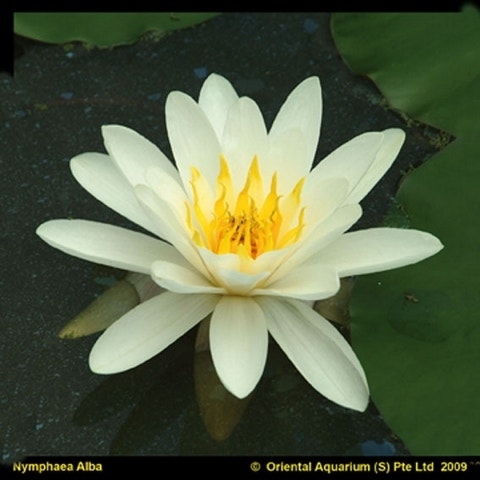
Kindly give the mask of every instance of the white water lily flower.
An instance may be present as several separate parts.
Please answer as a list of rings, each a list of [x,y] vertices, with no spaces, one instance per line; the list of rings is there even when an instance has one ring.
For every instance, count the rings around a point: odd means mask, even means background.
[[[302,375],[317,391],[336,403],[363,412],[368,404],[369,392],[365,374],[351,347],[335,327],[311,308],[307,302],[328,298],[338,291],[340,277],[376,272],[412,264],[436,253],[443,247],[436,237],[421,231],[381,228],[345,233],[361,216],[360,202],[393,163],[405,138],[400,129],[363,133],[337,149],[311,170],[319,137],[322,107],[320,82],[314,76],[297,85],[281,108],[268,134],[259,106],[252,99],[238,96],[227,79],[213,73],[204,81],[198,103],[178,90],[169,94],[166,104],[166,124],[177,169],[157,147],[131,129],[114,125],[102,127],[107,154],[86,153],[71,159],[72,173],[82,186],[100,201],[163,240],[123,228],[85,220],[51,220],[40,226],[37,232],[48,244],[72,255],[99,263],[149,275],[167,291],[139,305],[110,326],[98,339],[89,357],[92,371],[107,374],[129,370],[159,353],[211,313],[210,348],[216,370],[225,388],[240,399],[250,394],[265,370],[269,332]]]

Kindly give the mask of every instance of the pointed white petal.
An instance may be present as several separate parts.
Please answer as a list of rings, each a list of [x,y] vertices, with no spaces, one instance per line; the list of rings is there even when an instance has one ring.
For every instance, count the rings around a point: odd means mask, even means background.
[[[303,302],[298,300],[284,300],[268,297],[257,297],[257,302],[261,307],[266,317],[269,331],[288,357],[303,376],[316,390],[329,399],[340,405],[359,411],[364,411],[368,404],[369,392],[365,374],[355,354],[345,339],[331,324]]]
[[[211,282],[197,271],[186,261],[177,262],[177,263],[166,261],[158,261],[153,263],[152,268],[152,277],[155,282],[166,289],[178,293],[205,293],[226,294],[225,289],[214,286]]]
[[[255,155],[261,160],[266,154],[268,147],[267,133],[263,117],[259,108],[255,102],[247,97],[242,97],[230,108],[228,114],[221,143],[222,150],[228,162],[236,192],[238,192],[243,188],[248,170]]]
[[[198,102],[200,106],[205,113],[211,124],[215,132],[217,137],[220,141],[223,135],[224,128],[226,121],[229,108],[238,100],[238,96],[234,89],[228,80],[221,76],[216,74],[211,74],[204,82],[201,89]]]
[[[340,286],[339,276],[333,268],[316,265],[311,265],[307,263],[299,266],[295,268],[284,277],[262,288],[258,288],[252,291],[251,295],[268,295],[295,298],[302,300],[319,300],[328,298],[336,294]]]
[[[373,163],[351,193],[347,199],[348,203],[355,203],[361,201],[384,175],[390,167],[396,158],[402,146],[405,139],[405,134],[402,130],[393,128],[383,131],[384,136],[382,144],[377,154]]]
[[[87,190],[92,196],[120,214],[137,224],[150,231],[154,231],[150,220],[144,213],[138,202],[131,186],[122,174],[114,164],[109,156],[105,154],[95,153],[85,153],[72,158],[70,165],[72,173],[81,186]]]
[[[173,247],[158,239],[153,238],[141,233],[110,225],[84,220],[61,220],[50,220],[38,227],[37,234],[46,242],[52,246],[68,254],[97,263],[140,273],[150,274],[151,264],[156,260],[176,258],[180,255]]]
[[[343,236],[319,252],[311,261],[331,266],[337,270],[338,274],[342,277],[383,271],[416,263],[435,254],[444,247],[435,236],[422,231],[390,228],[373,228],[344,234]]]
[[[148,360],[166,348],[209,314],[214,309],[219,297],[212,295],[182,295],[169,292],[165,292],[136,307],[110,326],[96,342],[90,354],[89,362],[92,372],[103,374],[110,374],[124,371],[134,367]]]
[[[331,179],[343,178],[348,181],[348,193],[352,192],[373,163],[384,139],[384,134],[381,132],[367,132],[352,139],[339,147],[322,160],[310,173],[306,179],[303,191],[304,198],[314,198],[319,190],[321,184]],[[350,200],[349,203],[359,203]]]
[[[261,309],[254,300],[248,297],[224,296],[218,303],[213,313],[210,328],[210,347],[213,361],[219,377],[226,389],[239,398],[244,398],[255,388],[263,372],[267,356],[268,336],[264,314]]]
[[[293,177],[298,179],[305,175],[311,168],[317,147],[319,138],[322,113],[322,100],[320,83],[318,77],[310,77],[299,84],[290,94],[281,108],[275,119],[269,134],[270,145],[274,145],[277,139],[281,137],[284,133],[290,130],[300,130],[304,144],[302,148],[306,154],[301,158],[297,157],[293,168],[290,164],[288,167],[290,171],[295,167],[296,173]],[[283,167],[280,167],[278,171],[283,172]]]
[[[191,199],[191,192],[190,183],[191,177],[191,166],[196,167],[213,188],[219,168],[220,145],[214,130],[203,110],[191,97],[181,92],[175,91],[168,95],[166,103],[166,118],[168,134],[171,146],[184,187]]]
[[[104,139],[106,149],[118,167],[132,186],[145,182],[144,173],[149,167],[157,167],[162,169],[167,175],[178,179],[178,173],[174,166],[164,154],[151,142],[133,130],[119,125],[108,125],[102,127],[102,132]]]

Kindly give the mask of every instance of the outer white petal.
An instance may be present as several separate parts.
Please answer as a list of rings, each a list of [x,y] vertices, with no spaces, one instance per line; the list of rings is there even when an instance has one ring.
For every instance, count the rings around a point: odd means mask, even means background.
[[[197,271],[186,261],[175,263],[167,261],[158,261],[153,263],[152,268],[152,277],[155,282],[166,289],[178,293],[205,293],[226,294],[225,289],[214,286],[211,282]]]
[[[331,324],[303,302],[298,300],[281,300],[268,297],[257,297],[257,301],[265,314],[269,331],[288,357],[299,371],[314,388],[329,399],[340,405],[359,411],[364,411],[368,404],[369,392],[365,374],[355,354],[344,338]]]
[[[165,292],[137,306],[109,327],[99,338],[91,351],[89,361],[90,367],[95,373],[110,374],[124,371],[134,367],[146,361],[166,348],[209,314],[214,309],[219,297],[212,295],[181,295],[169,292]]]
[[[317,262],[323,265],[329,265],[336,269],[341,277],[384,271],[416,263],[435,254],[444,247],[435,236],[422,231],[390,228],[373,228],[370,229],[347,233],[321,251],[312,259],[312,264]]]
[[[343,178],[348,181],[348,193],[352,192],[367,171],[372,165],[381,146],[385,136],[382,132],[367,132],[352,139],[339,147],[322,160],[310,173],[306,179],[303,191],[303,196],[308,199],[316,197],[320,185],[331,179]],[[350,201],[349,203],[358,203]]]
[[[219,140],[221,140],[229,108],[238,100],[238,96],[235,91],[230,82],[222,76],[215,74],[210,74],[202,86],[199,97],[199,104],[209,120]]]
[[[114,226],[85,220],[60,220],[47,221],[38,227],[37,234],[48,244],[68,254],[97,263],[140,273],[150,274],[151,264],[156,260],[178,259],[180,255],[173,247],[162,241],[137,232]]]
[[[168,95],[165,110],[168,135],[173,153],[186,191],[190,194],[191,167],[195,166],[207,180],[214,187],[219,168],[220,145],[215,132],[206,115],[199,105],[190,97],[182,92],[174,91]]]
[[[300,148],[304,149],[305,154],[303,158],[296,158],[295,164],[285,164],[279,167],[279,176],[287,175],[298,179],[305,175],[311,168],[317,147],[319,138],[322,113],[322,100],[320,83],[318,77],[310,77],[299,84],[289,95],[276,117],[269,133],[270,144],[273,146],[278,138],[280,138],[286,131],[293,130],[300,130],[303,134],[301,138],[304,143]]]
[[[233,183],[238,193],[244,185],[248,169],[255,155],[261,160],[266,155],[268,147],[267,133],[263,117],[259,108],[255,102],[247,97],[242,97],[236,103],[232,105],[228,113],[221,144],[222,150],[228,160]]]
[[[253,299],[246,297],[224,296],[218,303],[213,313],[210,328],[210,347],[213,361],[218,375],[226,389],[239,398],[244,398],[255,388],[263,372],[267,356],[268,336],[264,314],[262,310]]]
[[[109,156],[105,154],[95,153],[85,153],[72,158],[70,165],[71,170],[76,180],[94,197],[109,207],[135,223],[150,231],[154,231],[151,221],[144,213],[138,202],[130,184],[114,164]]]
[[[388,129],[383,132],[384,138],[381,146],[376,155],[374,162],[348,197],[347,202],[352,203],[360,202],[384,175],[390,167],[396,158],[402,146],[405,139],[405,133],[399,129]]]
[[[269,283],[263,288],[258,288],[252,291],[251,295],[269,295],[296,298],[302,300],[319,300],[331,297],[336,294],[340,286],[340,281],[335,269],[328,267],[327,268],[317,265],[304,264],[290,271],[289,274],[273,283]]]
[[[145,182],[144,173],[149,167],[156,167],[161,168],[168,175],[174,178],[178,179],[178,173],[174,166],[166,156],[159,150],[157,146],[133,130],[123,126],[115,125],[102,126],[102,132],[104,139],[106,149],[126,178],[132,186]]]

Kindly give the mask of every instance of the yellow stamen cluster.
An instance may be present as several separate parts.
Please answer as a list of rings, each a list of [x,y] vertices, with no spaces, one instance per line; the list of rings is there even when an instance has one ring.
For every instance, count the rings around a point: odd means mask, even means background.
[[[263,182],[256,156],[253,158],[242,190],[236,195],[227,162],[223,155],[220,158],[220,166],[216,184],[215,198],[213,203],[205,204],[205,199],[202,193],[205,186],[205,181],[200,173],[195,167],[191,167],[191,182],[193,193],[193,205],[187,204],[187,223],[192,233],[192,238],[198,246],[207,248],[217,254],[233,253],[254,259],[266,252],[276,249],[287,247],[298,240],[304,226],[304,208],[301,208],[301,192],[305,178],[301,179],[287,196],[283,197],[277,193],[277,172],[271,177],[269,194],[263,195]],[[296,217],[296,225],[292,226]]]

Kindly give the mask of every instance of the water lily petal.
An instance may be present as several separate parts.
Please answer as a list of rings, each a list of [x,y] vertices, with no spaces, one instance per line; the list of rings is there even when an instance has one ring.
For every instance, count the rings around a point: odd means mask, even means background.
[[[212,315],[210,327],[210,346],[212,357],[217,373],[225,388],[238,398],[244,398],[255,388],[263,372],[267,356],[268,336],[264,314],[262,310],[253,299],[248,297],[224,296],[218,303]]]
[[[224,254],[220,255],[213,252],[205,248],[199,248],[198,251],[203,260],[205,264],[209,265],[212,271],[225,270],[240,270],[241,262],[239,255],[233,254]]]
[[[306,179],[303,191],[304,198],[314,198],[319,190],[319,184],[327,182],[331,179],[344,178],[348,181],[349,193],[356,187],[369,168],[371,167],[381,146],[385,136],[383,132],[368,132],[357,136],[340,146],[321,161],[310,173]],[[353,196],[348,203],[359,203],[353,201]]]
[[[270,297],[257,297],[257,301],[265,315],[269,332],[298,370],[313,387],[327,398],[343,406],[359,411],[364,411],[368,405],[369,392],[365,374],[355,354],[347,342],[334,326],[300,300],[277,299]]]
[[[305,260],[307,252],[317,251],[327,245],[333,240],[337,238],[355,224],[362,217],[362,209],[360,204],[349,204],[341,206],[334,211],[323,221],[317,224],[305,237],[295,250],[295,254],[302,255]]]
[[[204,82],[200,91],[198,103],[205,113],[213,128],[219,141],[222,139],[225,125],[229,108],[238,100],[238,95],[228,80],[221,76],[216,74],[210,74]]]
[[[149,215],[153,224],[155,224],[160,236],[169,242],[200,272],[208,278],[211,278],[203,260],[200,255],[198,250],[190,238],[185,224],[180,223],[174,213],[170,211],[169,205],[155,193],[153,192],[151,188],[145,185],[136,185],[135,192],[140,204],[144,209],[147,215]]]
[[[229,163],[230,171],[236,191],[238,192],[242,189],[245,182],[247,172],[255,155],[261,160],[266,154],[268,147],[267,133],[262,114],[258,106],[254,101],[247,97],[242,97],[230,107],[227,118],[221,143],[223,153]],[[267,188],[269,187],[269,178]]]
[[[168,135],[177,166],[185,188],[191,199],[191,192],[190,183],[192,166],[196,167],[206,178],[210,185],[214,186],[219,167],[219,160],[221,151],[219,142],[216,134],[206,115],[200,106],[189,96],[181,92],[176,91],[170,93],[167,98],[165,110]]]
[[[251,259],[242,266],[242,271],[253,273],[270,272],[274,271],[280,264],[284,262],[294,248],[295,245],[291,245],[282,249],[272,250],[264,253],[256,258],[255,260]]]
[[[132,186],[145,182],[144,173],[150,167],[156,167],[161,168],[168,175],[175,179],[179,178],[178,172],[168,158],[162,153],[158,147],[144,137],[133,130],[123,126],[117,125],[107,125],[102,127],[102,132],[106,148],[111,157],[125,176]]]
[[[301,130],[302,136],[298,138],[304,142],[301,148],[305,153],[304,158],[296,158],[296,162],[291,162],[279,165],[279,172],[281,172],[281,176],[285,176],[298,179],[307,174],[309,171],[313,162],[319,139],[322,111],[322,100],[320,83],[318,77],[310,77],[299,84],[290,94],[282,106],[275,119],[269,133],[269,140],[271,145],[287,131],[292,130]]]
[[[349,191],[349,186],[348,181],[344,178],[330,178],[332,179],[315,182],[316,188],[314,193],[312,189],[306,192],[302,192],[302,202],[305,207],[305,228],[303,233],[306,238],[320,223],[324,221],[344,203]]]
[[[311,265],[307,263],[296,268],[275,282],[270,283],[264,288],[257,288],[251,292],[251,295],[267,295],[288,297],[303,300],[321,300],[335,295],[340,287],[340,281],[337,272],[333,268],[316,265]]]
[[[219,269],[213,273],[219,284],[223,286],[229,293],[237,295],[246,295],[265,279],[269,276],[269,272],[252,273],[248,272],[248,273],[235,270]]]
[[[347,200],[350,203],[360,202],[384,175],[390,167],[396,158],[405,140],[405,133],[400,129],[393,128],[383,131],[384,138],[381,146],[376,155],[373,163],[350,194]]]
[[[143,209],[146,215],[149,216],[151,222],[155,229],[155,232],[162,238],[175,245],[177,238],[183,238],[187,236],[187,229],[185,224],[179,222],[175,213],[171,211],[169,204],[161,198],[148,186],[139,184],[134,189],[134,193],[140,205]]]
[[[205,293],[226,294],[226,289],[215,286],[206,278],[193,268],[187,261],[183,261],[175,263],[168,261],[157,261],[152,264],[152,277],[155,282],[166,289],[178,293]]]
[[[128,219],[150,231],[154,231],[151,221],[145,214],[139,205],[136,197],[129,183],[115,165],[109,156],[105,154],[95,153],[85,153],[72,158],[70,165],[72,173],[81,186],[87,190],[92,196]]]
[[[165,204],[165,208],[160,211],[162,215],[166,211],[175,215],[176,218],[179,225],[183,225],[186,224],[186,218],[187,214],[186,203],[188,199],[182,184],[167,175],[165,175],[161,169],[153,167],[147,170],[145,175],[147,184],[150,188]]]
[[[113,324],[99,337],[90,354],[89,363],[92,371],[103,374],[110,374],[124,371],[134,367],[148,360],[166,348],[209,314],[214,309],[219,297],[214,295],[181,295],[169,292],[165,292],[137,306]]]
[[[180,255],[176,249],[164,242],[141,233],[111,225],[85,220],[74,220],[60,219],[46,222],[38,227],[37,234],[47,243],[64,252],[77,257],[97,263],[136,272],[149,274],[151,265],[156,260],[180,259]]]
[[[340,208],[323,222],[316,227],[304,241],[294,246],[287,253],[278,267],[274,271],[267,281],[275,282],[281,279],[295,268],[303,264],[328,245],[333,242],[338,238],[356,222],[361,217],[361,207],[357,204],[347,205]]]
[[[267,270],[259,270],[250,267],[251,263],[242,259],[238,254],[216,254],[204,248],[199,248],[198,250],[204,263],[207,267],[215,283],[225,288],[228,292],[241,295],[244,295],[253,289],[263,280],[269,276],[270,272]]]
[[[318,262],[323,265],[329,265],[336,269],[341,277],[378,272],[413,264],[431,256],[440,251],[443,247],[440,241],[432,235],[423,231],[389,228],[373,228],[369,229],[348,233],[326,247],[311,259],[312,263]]]
[[[261,169],[266,185],[269,186],[271,179],[275,172],[281,170],[282,174],[277,177],[278,187],[278,192],[282,194],[286,194],[292,190],[300,178],[297,171],[295,165],[303,164],[307,156],[307,143],[304,135],[300,129],[290,129],[277,134],[273,140],[269,134],[269,148],[266,157],[262,158]],[[292,167],[292,172],[287,171]],[[308,172],[303,172],[303,176]]]

